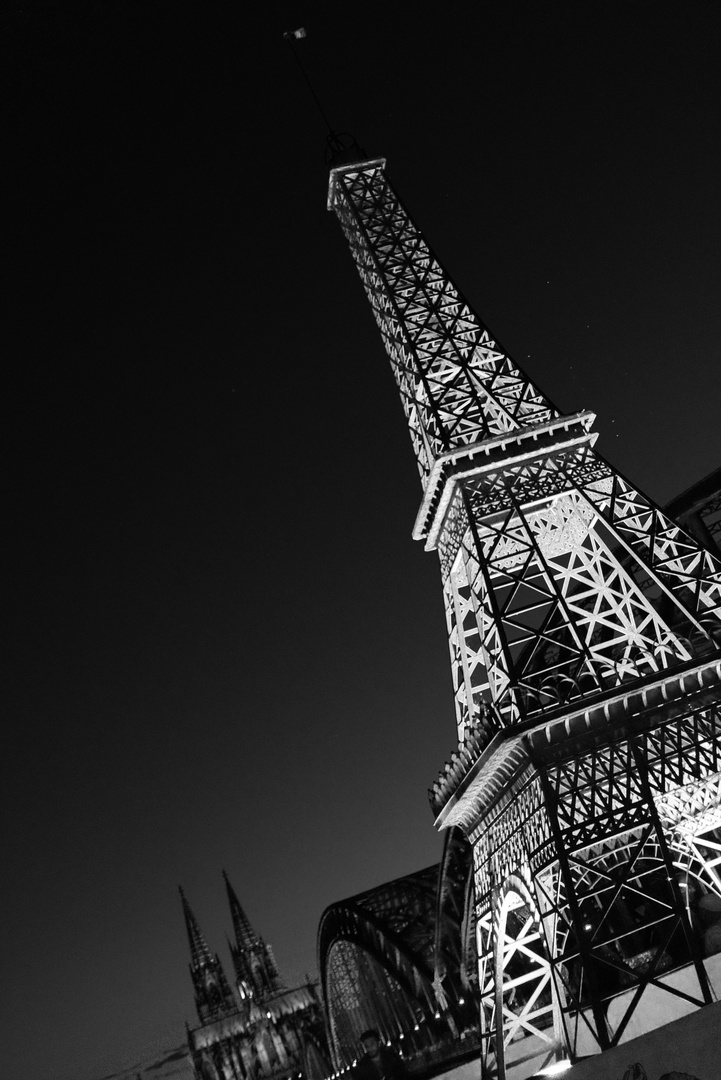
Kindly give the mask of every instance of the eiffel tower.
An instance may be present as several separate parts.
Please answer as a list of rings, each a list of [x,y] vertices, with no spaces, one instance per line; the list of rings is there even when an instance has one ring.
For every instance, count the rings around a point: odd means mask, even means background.
[[[461,827],[473,846],[483,1076],[511,1077],[599,1053],[711,1002],[721,984],[721,857],[721,563],[594,451],[593,413],[562,414],[518,366],[478,318],[432,253],[386,176],[385,161],[334,140],[328,203],[340,221],[390,358],[424,489],[413,536],[440,555],[459,746],[430,792],[437,828]]]

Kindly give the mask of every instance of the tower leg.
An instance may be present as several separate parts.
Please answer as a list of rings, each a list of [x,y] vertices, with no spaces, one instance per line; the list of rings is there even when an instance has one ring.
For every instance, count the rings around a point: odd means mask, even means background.
[[[539,772],[557,859],[536,875],[536,886],[559,1001],[563,1001],[565,1038],[570,1057],[602,1051],[632,1036],[642,1017],[644,1030],[654,1026],[652,1003],[662,998],[665,1019],[671,1019],[712,1000],[708,981],[653,796],[643,749],[630,737],[617,743],[588,751],[572,759],[541,766]],[[683,977],[669,974],[684,967]]]

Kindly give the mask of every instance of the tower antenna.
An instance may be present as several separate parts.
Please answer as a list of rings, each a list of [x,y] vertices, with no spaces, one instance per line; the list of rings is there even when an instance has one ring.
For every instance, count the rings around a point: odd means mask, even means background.
[[[331,125],[321,103],[295,47],[295,43],[307,38],[307,31],[303,26],[293,31],[284,32],[283,37],[288,43],[291,52],[320,114],[327,131],[327,142],[326,161],[328,165],[338,165],[362,160],[366,155],[353,136],[346,132],[336,132]]]
[[[306,83],[330,136],[334,136],[334,132],[302,62],[295,48],[295,42],[305,39],[307,35],[306,28],[302,27],[292,31],[283,33],[283,36],[288,43],[292,54]]]

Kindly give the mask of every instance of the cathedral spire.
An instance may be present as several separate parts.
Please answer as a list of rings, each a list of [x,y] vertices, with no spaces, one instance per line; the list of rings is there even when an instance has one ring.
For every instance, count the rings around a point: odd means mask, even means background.
[[[231,884],[225,870],[222,870],[230,908],[237,949],[251,949],[257,944],[258,940]]]
[[[205,1024],[237,1012],[236,1003],[217,954],[212,954],[182,888],[179,888],[191,954],[190,971],[195,993],[195,1003],[200,1023]]]
[[[235,943],[230,943],[230,949],[237,980],[238,992],[242,1000],[253,998],[259,1001],[265,1000],[284,989],[271,948],[253,929],[242,907],[225,871],[223,870],[224,877],[233,924]]]
[[[182,904],[191,955],[191,966],[197,968],[212,962],[212,955],[194,914],[189,904],[183,889],[180,885],[179,890]]]

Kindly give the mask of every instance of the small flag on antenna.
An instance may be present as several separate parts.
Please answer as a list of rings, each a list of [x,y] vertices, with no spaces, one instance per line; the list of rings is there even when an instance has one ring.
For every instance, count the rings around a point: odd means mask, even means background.
[[[300,40],[306,38],[306,32],[305,28],[301,27],[291,32],[286,32],[283,36],[288,40]]]

